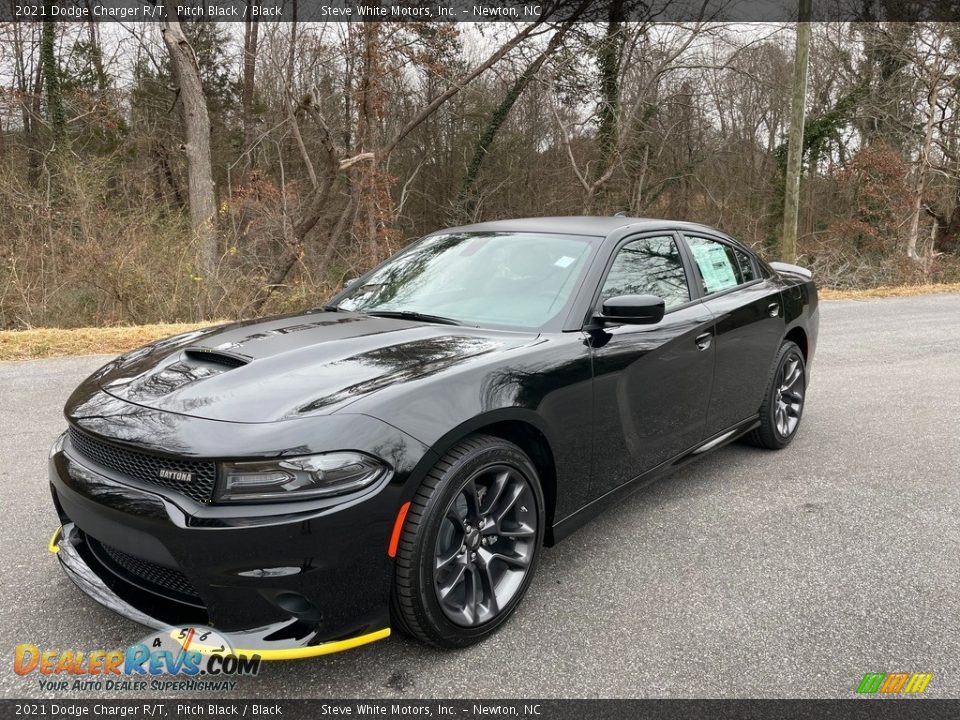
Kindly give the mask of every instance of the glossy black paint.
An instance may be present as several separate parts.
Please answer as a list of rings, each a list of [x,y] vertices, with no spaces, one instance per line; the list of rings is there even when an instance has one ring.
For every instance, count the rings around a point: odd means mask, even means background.
[[[72,549],[61,558],[70,576],[99,601],[142,622],[144,614],[159,623],[196,618],[223,630],[238,632],[259,628],[264,646],[308,645],[388,626],[392,563],[386,551],[396,514],[440,456],[463,437],[478,430],[506,437],[523,446],[539,468],[547,503],[549,544],[556,541],[619,497],[710,448],[732,440],[754,426],[771,362],[784,336],[798,341],[811,364],[817,337],[817,301],[814,283],[800,273],[776,272],[754,257],[759,280],[707,298],[682,236],[687,231],[742,247],[716,230],[691,224],[621,218],[541,218],[473,225],[456,231],[528,230],[591,236],[591,262],[566,312],[538,332],[505,331],[320,310],[208,329],[161,341],[113,361],[87,379],[72,395],[64,411],[72,427],[110,442],[157,455],[218,460],[291,456],[338,450],[362,451],[384,460],[392,472],[374,486],[345,498],[235,506],[201,503],[165,487],[120,476],[79,455],[66,437],[55,444],[50,461],[51,488]],[[653,324],[596,323],[598,291],[615,251],[625,240],[650,232],[673,234],[681,248],[693,298]],[[99,565],[87,536],[151,563],[183,572],[203,601],[192,606],[126,584]],[[291,611],[290,593],[306,599],[309,610]]]

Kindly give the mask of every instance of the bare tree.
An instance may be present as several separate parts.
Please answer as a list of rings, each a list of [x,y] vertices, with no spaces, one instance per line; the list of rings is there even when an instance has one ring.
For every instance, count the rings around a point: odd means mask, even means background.
[[[251,170],[255,165],[256,156],[254,151],[255,135],[253,107],[256,82],[256,68],[259,38],[259,22],[252,19],[253,11],[258,6],[258,0],[248,0],[247,18],[244,29],[243,54],[243,67],[241,101],[241,105],[243,136],[243,151],[245,156],[247,169]]]
[[[925,106],[923,112],[924,128],[917,155],[914,188],[906,251],[909,258],[924,266],[927,258],[918,251],[920,224],[932,165],[931,152],[933,148],[937,123],[941,120],[940,95],[955,78],[951,77],[951,65],[949,55],[946,51],[949,39],[945,25],[941,23],[931,23],[917,33],[916,50],[913,65]]]
[[[216,201],[211,159],[210,138],[210,121],[196,56],[177,20],[166,20],[161,23],[161,35],[170,57],[172,70],[177,89],[179,108],[184,127],[185,142],[183,146],[187,161],[190,215],[192,228],[199,244],[198,269],[208,279],[215,276],[218,258],[218,247],[215,229]]]

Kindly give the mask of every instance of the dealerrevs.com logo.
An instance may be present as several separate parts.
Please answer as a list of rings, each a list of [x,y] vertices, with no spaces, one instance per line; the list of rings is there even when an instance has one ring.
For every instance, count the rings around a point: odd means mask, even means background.
[[[43,649],[34,644],[24,643],[16,646],[14,656],[14,672],[22,676],[37,674],[40,689],[52,691],[116,691],[139,692],[150,690],[183,691],[230,691],[237,685],[233,677],[258,675],[261,659],[259,655],[235,651],[226,636],[204,627],[172,627],[154,634],[123,650],[94,650],[90,651]]]
[[[855,691],[860,694],[879,694],[885,696],[902,695],[916,695],[921,694],[925,691],[933,676],[932,673],[866,673]]]

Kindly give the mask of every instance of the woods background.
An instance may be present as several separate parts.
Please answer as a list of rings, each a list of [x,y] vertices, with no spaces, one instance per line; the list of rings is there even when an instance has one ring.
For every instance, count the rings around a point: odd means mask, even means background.
[[[464,222],[519,216],[616,213],[700,221],[720,228],[778,260],[793,65],[794,25],[626,22],[622,2],[611,0],[608,23],[420,24],[15,23],[0,27],[0,328],[138,323],[240,317],[317,305],[344,282],[424,233]],[[812,268],[821,285],[841,288],[960,279],[960,25],[944,23],[815,23],[812,37],[800,201],[799,262]]]

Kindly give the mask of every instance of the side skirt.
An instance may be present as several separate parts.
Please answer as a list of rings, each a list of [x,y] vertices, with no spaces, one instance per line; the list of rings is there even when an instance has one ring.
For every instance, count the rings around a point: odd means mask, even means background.
[[[567,536],[612,505],[616,504],[635,492],[668,475],[677,469],[695,460],[712,451],[733,442],[760,425],[759,416],[755,415],[748,419],[714,435],[690,449],[609,491],[553,525],[553,544]]]

